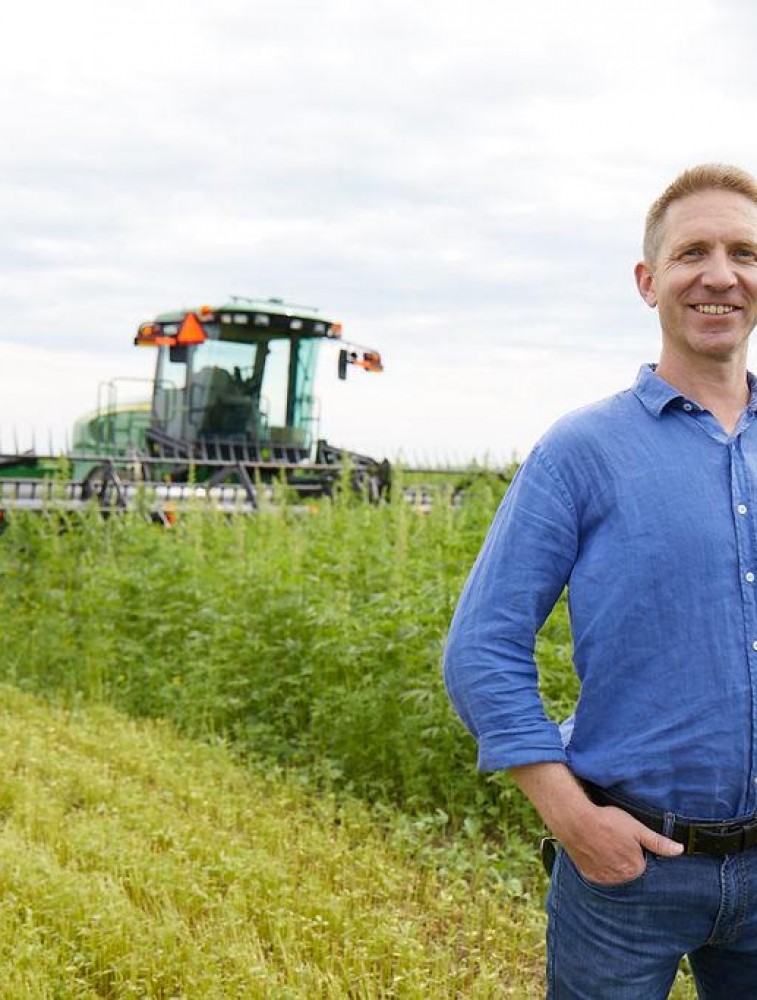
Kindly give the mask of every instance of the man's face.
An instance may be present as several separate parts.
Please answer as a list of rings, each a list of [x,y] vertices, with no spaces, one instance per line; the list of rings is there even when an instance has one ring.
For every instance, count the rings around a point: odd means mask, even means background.
[[[637,264],[636,278],[639,291],[648,305],[658,308],[663,337],[663,350],[675,353],[682,361],[709,358],[723,361],[736,357],[745,357],[748,338],[757,321],[757,205],[742,194],[712,188],[671,203],[664,219],[662,239],[656,262]]]

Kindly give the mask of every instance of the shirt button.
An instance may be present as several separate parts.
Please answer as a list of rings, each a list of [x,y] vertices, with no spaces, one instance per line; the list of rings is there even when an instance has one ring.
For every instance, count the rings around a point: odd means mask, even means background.
[[[691,403],[687,402],[686,401],[683,405],[683,409],[688,412],[692,411],[693,407]]]
[[[753,583],[755,579],[755,574],[750,571],[745,574],[745,580],[749,583]]]
[[[737,510],[739,514],[744,515],[747,513],[747,509],[748,509],[746,505],[742,503],[738,505]]]
[[[757,651],[757,641],[756,641],[752,643],[754,651]]]

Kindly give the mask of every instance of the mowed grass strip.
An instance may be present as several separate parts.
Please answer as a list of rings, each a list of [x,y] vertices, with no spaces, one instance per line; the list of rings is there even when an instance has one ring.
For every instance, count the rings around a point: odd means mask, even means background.
[[[109,708],[58,709],[7,686],[0,689],[0,996],[10,998],[139,997],[172,998],[335,998],[536,997],[541,995],[541,917],[532,907],[507,898],[501,891],[419,863],[406,835],[380,829],[364,803],[316,794],[292,778],[238,767],[226,750],[181,739],[165,724],[130,722]]]

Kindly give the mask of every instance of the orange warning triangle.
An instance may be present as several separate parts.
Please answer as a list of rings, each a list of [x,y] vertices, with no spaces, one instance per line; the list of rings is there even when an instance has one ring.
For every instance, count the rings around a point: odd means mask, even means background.
[[[185,317],[179,329],[176,339],[176,343],[180,345],[200,344],[206,341],[207,337],[205,330],[195,314],[190,312]]]

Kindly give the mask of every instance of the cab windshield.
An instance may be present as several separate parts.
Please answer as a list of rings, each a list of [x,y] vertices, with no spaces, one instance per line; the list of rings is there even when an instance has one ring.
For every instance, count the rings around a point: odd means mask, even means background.
[[[261,442],[286,442],[306,447],[310,445],[314,403],[312,393],[319,339],[290,336],[266,336],[266,332],[207,322],[204,326],[208,338],[204,343],[185,349],[162,347],[155,388],[154,413],[157,422],[170,436],[192,440],[214,437]]]

